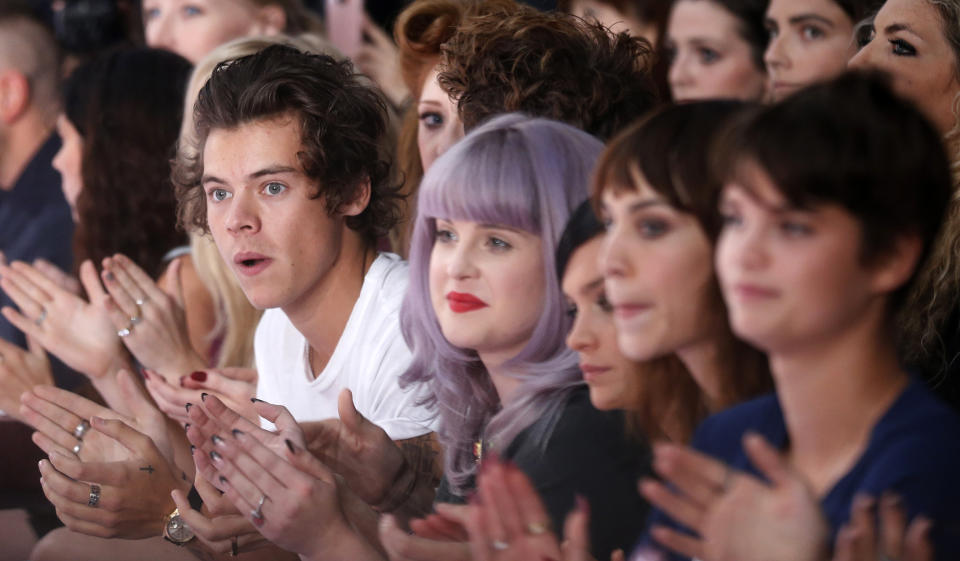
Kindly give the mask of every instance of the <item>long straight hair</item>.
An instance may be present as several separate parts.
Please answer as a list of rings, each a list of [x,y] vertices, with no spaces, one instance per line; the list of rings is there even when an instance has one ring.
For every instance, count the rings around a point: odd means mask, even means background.
[[[411,242],[410,284],[400,315],[402,333],[414,356],[411,365],[400,381],[404,386],[424,382],[431,389],[425,403],[436,408],[439,419],[438,438],[445,448],[445,474],[454,492],[463,492],[475,470],[473,445],[480,436],[495,449],[504,450],[518,433],[543,417],[542,433],[533,435],[533,441],[544,444],[570,391],[582,382],[576,354],[564,346],[569,324],[558,280],[554,274],[546,274],[542,315],[525,347],[504,365],[507,372],[522,382],[516,398],[503,408],[487,371],[475,350],[455,347],[444,338],[429,296],[429,271],[437,218],[503,225],[535,234],[542,239],[542,266],[548,271],[555,270],[554,253],[566,220],[575,207],[586,198],[590,172],[603,147],[599,140],[573,127],[554,121],[509,114],[494,119],[472,132],[438,159],[423,179],[418,198],[419,210]]]

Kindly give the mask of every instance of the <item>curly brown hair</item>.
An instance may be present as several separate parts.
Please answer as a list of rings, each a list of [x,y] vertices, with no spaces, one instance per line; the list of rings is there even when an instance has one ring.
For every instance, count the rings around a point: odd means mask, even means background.
[[[650,74],[652,50],[646,39],[630,37],[627,33],[613,34],[599,23],[587,22],[565,13],[543,13],[525,6],[517,6],[511,14],[498,13],[480,16],[463,22],[457,32],[443,47],[443,60],[439,79],[442,89],[458,100],[460,117],[467,131],[493,115],[508,112],[520,112],[570,123],[602,139],[608,139],[655,107],[659,100]]]
[[[78,222],[74,237],[74,248],[77,265],[87,258],[97,263],[118,252],[127,255],[156,279],[164,269],[163,256],[170,250],[186,243],[186,236],[176,228],[176,201],[170,177],[170,160],[177,138],[182,112],[182,99],[191,66],[184,58],[166,51],[150,49],[133,49],[111,53],[77,68],[65,84],[65,115],[83,137],[81,165],[83,186],[76,203]]]
[[[206,198],[200,181],[203,173],[203,147],[211,130],[235,128],[243,124],[291,113],[300,119],[302,149],[297,156],[306,176],[315,182],[318,188],[314,198],[324,197],[327,213],[334,215],[360,195],[367,181],[370,185],[370,201],[359,215],[346,217],[346,224],[371,244],[390,230],[398,219],[399,188],[389,182],[390,165],[381,152],[381,140],[387,129],[387,110],[383,98],[345,61],[340,62],[329,56],[306,53],[285,45],[272,45],[254,54],[219,64],[199,94],[194,109],[195,137],[199,151],[181,150],[174,165],[174,180],[180,205],[180,221],[184,226],[209,231],[206,216]]]

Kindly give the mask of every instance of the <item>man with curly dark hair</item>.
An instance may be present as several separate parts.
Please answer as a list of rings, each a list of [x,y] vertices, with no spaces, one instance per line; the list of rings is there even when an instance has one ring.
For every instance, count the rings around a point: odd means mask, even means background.
[[[565,13],[544,13],[525,6],[518,6],[515,12],[476,17],[466,21],[443,47],[442,70],[439,75],[440,86],[458,103],[460,117],[467,132],[493,115],[509,112],[521,112],[562,121],[578,127],[602,139],[609,139],[627,125],[649,112],[658,102],[657,90],[649,72],[653,59],[651,46],[646,40],[631,37],[625,33],[614,34],[598,23],[585,21]]]
[[[340,389],[351,388],[357,409],[398,441],[431,433],[414,394],[401,392],[396,380],[408,363],[410,354],[400,334],[397,315],[407,282],[407,265],[395,255],[376,253],[376,241],[397,221],[397,186],[390,183],[389,165],[378,149],[386,129],[386,107],[380,96],[354,72],[351,65],[326,56],[307,54],[287,46],[271,46],[256,54],[221,64],[200,92],[194,110],[199,154],[180,156],[174,168],[183,224],[210,232],[225,262],[233,269],[246,296],[255,307],[266,310],[255,334],[255,357],[259,375],[257,397],[286,406],[300,422],[336,417]]]

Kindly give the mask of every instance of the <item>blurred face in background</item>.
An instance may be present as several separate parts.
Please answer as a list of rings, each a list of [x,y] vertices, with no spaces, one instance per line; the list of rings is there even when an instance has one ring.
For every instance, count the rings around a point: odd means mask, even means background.
[[[765,55],[772,100],[777,101],[797,90],[809,85],[828,80],[841,74],[846,70],[847,62],[856,50],[853,35],[854,23],[843,9],[833,0],[771,0],[765,19],[765,26],[771,36]]]
[[[282,32],[286,23],[283,9],[275,4],[259,7],[246,0],[143,0],[144,29],[146,41],[149,46],[169,50],[178,54],[195,64],[216,47],[231,40],[252,35],[274,35]]]
[[[615,33],[626,32],[635,37],[642,37],[648,40],[652,45],[656,44],[658,38],[656,26],[651,23],[643,21],[619,10],[611,4],[600,0],[574,0],[569,7],[570,13],[588,21],[597,21]]]
[[[665,49],[670,60],[670,68],[668,78],[673,98],[677,102],[710,99],[736,99],[750,101],[760,100],[765,94],[767,77],[764,70],[755,63],[751,46],[740,32],[740,23],[736,17],[720,5],[709,0],[681,0],[674,5],[668,24]]]
[[[76,203],[83,186],[82,173],[83,138],[66,116],[62,115],[57,120],[57,131],[61,139],[61,147],[52,161],[53,166],[61,175],[61,184],[64,195],[70,207],[74,222],[77,222],[78,217]]]

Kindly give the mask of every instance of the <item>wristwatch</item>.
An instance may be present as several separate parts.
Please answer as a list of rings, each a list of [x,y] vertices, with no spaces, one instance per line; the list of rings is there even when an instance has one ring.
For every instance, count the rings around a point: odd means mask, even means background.
[[[171,514],[166,516],[163,531],[163,538],[172,543],[178,546],[183,546],[196,536],[193,531],[185,522],[179,513],[179,509],[175,508]]]

